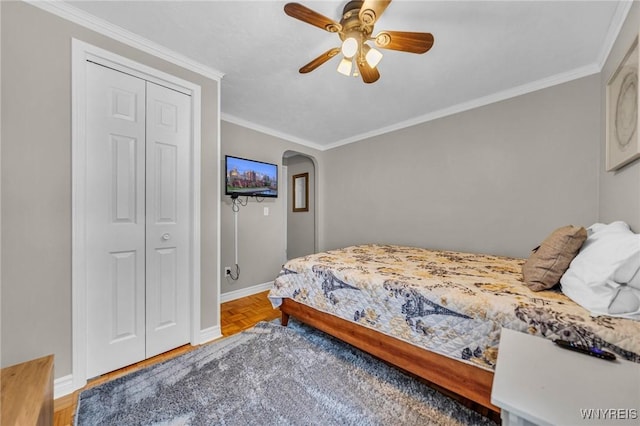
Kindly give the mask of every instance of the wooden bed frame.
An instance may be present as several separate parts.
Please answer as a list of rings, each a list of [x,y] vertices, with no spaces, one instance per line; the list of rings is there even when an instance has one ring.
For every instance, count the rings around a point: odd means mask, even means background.
[[[290,315],[307,324],[331,335],[414,375],[487,408],[497,414],[501,410],[491,403],[491,390],[494,376],[493,372],[479,368],[410,344],[332,315],[317,310],[288,298],[284,298],[280,307],[282,318],[281,322],[283,326],[287,326]]]

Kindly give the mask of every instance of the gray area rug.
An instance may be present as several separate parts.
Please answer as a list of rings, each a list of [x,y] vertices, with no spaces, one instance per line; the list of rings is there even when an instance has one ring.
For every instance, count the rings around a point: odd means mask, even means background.
[[[417,425],[496,425],[492,421],[363,352],[292,319],[286,329],[275,323],[261,322],[252,329],[205,346],[175,358],[87,390],[80,394],[75,420],[76,425]]]

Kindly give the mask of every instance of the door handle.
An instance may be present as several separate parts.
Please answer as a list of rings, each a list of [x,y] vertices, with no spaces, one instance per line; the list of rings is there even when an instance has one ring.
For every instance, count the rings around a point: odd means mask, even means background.
[[[161,237],[164,241],[168,241],[171,237],[172,236],[168,233],[164,233]]]

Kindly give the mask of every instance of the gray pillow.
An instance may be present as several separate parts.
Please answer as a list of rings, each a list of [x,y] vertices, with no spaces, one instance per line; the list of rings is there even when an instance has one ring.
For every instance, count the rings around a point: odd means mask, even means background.
[[[562,276],[568,268],[571,262],[578,253],[580,249],[587,237],[587,232],[585,228],[569,225],[557,229],[543,241],[539,247],[533,250],[530,256],[525,262],[522,267],[523,279],[525,285],[534,291],[540,291],[549,289],[557,284]]]

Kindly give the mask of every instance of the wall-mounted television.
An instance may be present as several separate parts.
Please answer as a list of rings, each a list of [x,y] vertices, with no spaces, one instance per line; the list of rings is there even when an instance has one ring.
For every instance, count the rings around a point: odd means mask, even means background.
[[[278,193],[278,166],[274,164],[227,155],[225,157],[225,173],[226,185],[225,194],[233,197],[242,196],[271,197],[277,197]]]

